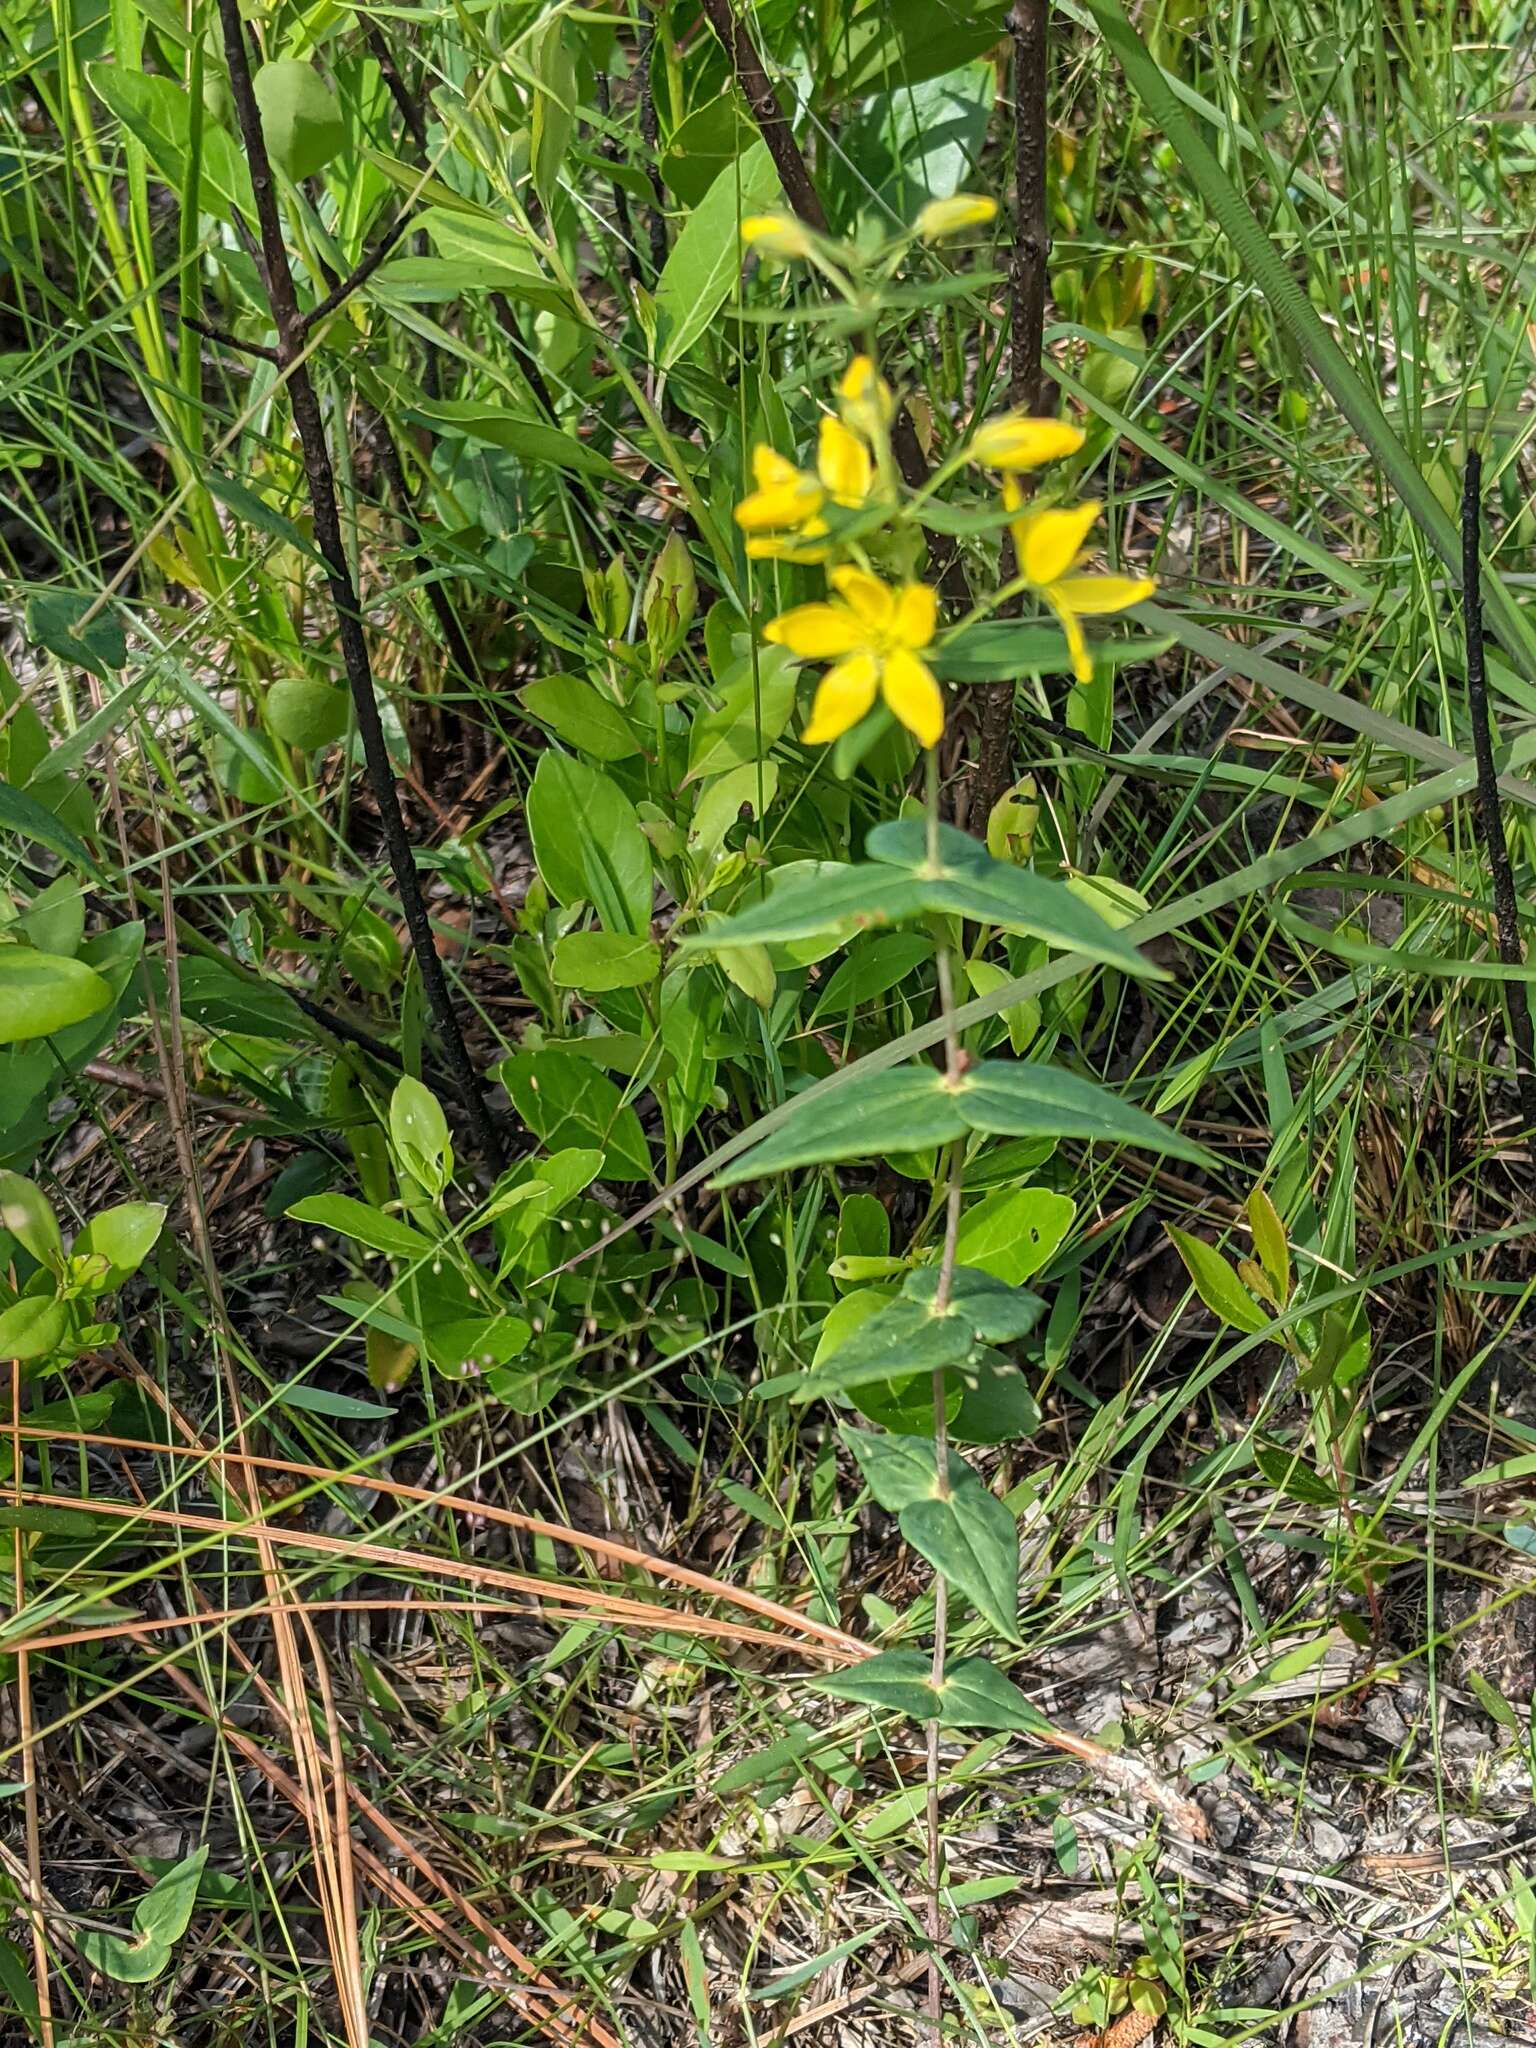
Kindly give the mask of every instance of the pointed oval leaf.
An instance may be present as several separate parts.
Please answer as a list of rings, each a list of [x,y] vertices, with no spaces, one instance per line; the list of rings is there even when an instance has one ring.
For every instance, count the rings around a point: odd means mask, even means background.
[[[1189,1273],[1200,1299],[1221,1322],[1244,1333],[1255,1334],[1269,1326],[1270,1317],[1243,1285],[1237,1274],[1222,1254],[1202,1240],[1172,1226],[1167,1226],[1168,1233]]]
[[[1091,1142],[1129,1144],[1219,1170],[1219,1163],[1204,1148],[1126,1102],[1108,1088],[1063,1069],[1036,1064],[983,1061],[965,1075],[952,1098],[972,1130],[1005,1136],[1074,1138]]]
[[[1016,1525],[1008,1509],[968,1471],[947,1498],[920,1499],[899,1513],[899,1524],[906,1540],[1009,1640],[1018,1641],[1018,1546]]]
[[[830,1099],[819,1098],[800,1109],[792,1105],[783,1126],[726,1166],[713,1184],[724,1187],[793,1167],[890,1152],[907,1153],[955,1140],[971,1126],[961,1111],[961,1099],[938,1070],[921,1064],[862,1075]]]
[[[105,1009],[112,999],[112,989],[100,975],[79,960],[40,952],[17,944],[0,945],[0,1045],[50,1036]]]
[[[903,873],[871,863],[842,867],[824,862],[814,874],[801,874],[772,889],[766,897],[690,936],[685,943],[690,951],[715,951],[752,944],[784,942],[833,932],[847,938],[924,914],[927,904],[925,885]]]
[[[867,1705],[875,1709],[900,1712],[920,1721],[937,1718],[940,1710],[940,1695],[931,1684],[931,1659],[918,1651],[890,1650],[869,1657],[850,1669],[816,1681],[815,1689],[835,1698]]]
[[[1121,933],[1063,884],[993,858],[980,843],[952,827],[939,827],[937,870],[929,863],[926,824],[918,819],[905,819],[883,823],[872,830],[865,844],[871,857],[923,880],[927,908],[1042,938],[1056,947],[1142,975],[1162,976]]]

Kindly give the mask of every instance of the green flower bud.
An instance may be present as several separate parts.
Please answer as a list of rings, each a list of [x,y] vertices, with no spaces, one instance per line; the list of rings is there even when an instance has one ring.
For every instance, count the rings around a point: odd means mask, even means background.
[[[645,590],[642,608],[646,640],[656,666],[660,668],[682,644],[697,609],[697,583],[691,555],[680,534],[670,533],[656,560]]]

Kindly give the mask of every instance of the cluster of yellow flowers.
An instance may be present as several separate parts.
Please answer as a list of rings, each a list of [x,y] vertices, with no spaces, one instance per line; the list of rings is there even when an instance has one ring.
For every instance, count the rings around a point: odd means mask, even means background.
[[[945,726],[943,693],[925,655],[938,633],[937,593],[918,582],[889,586],[869,569],[855,538],[845,545],[856,558],[827,568],[834,599],[792,608],[767,624],[765,638],[806,660],[833,662],[821,680],[803,738],[812,745],[832,741],[861,721],[879,698],[925,748],[935,745]],[[838,410],[820,421],[815,470],[805,470],[764,444],[751,457],[755,488],[735,507],[749,557],[826,565],[841,546],[825,515],[830,507],[850,514],[898,504],[888,443],[895,398],[868,354],[856,355],[837,386]],[[980,425],[965,450],[966,459],[998,472],[1020,580],[1061,623],[1076,679],[1090,682],[1094,669],[1081,619],[1120,612],[1150,596],[1155,587],[1152,578],[1080,574],[1087,536],[1102,509],[1098,501],[1027,508],[1017,476],[1078,452],[1085,435],[1069,421],[1009,413]],[[792,259],[815,256],[815,241],[799,221],[773,214],[743,221],[742,236],[760,253]],[[924,241],[989,221],[997,211],[993,200],[964,194],[925,207],[913,230]]]

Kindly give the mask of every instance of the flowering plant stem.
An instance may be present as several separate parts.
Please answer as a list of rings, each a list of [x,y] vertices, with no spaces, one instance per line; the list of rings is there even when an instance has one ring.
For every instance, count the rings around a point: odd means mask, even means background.
[[[942,1976],[938,1948],[942,1935],[942,1854],[939,1829],[939,1766],[940,1722],[934,1717],[926,1726],[926,1825],[929,1898],[928,1933],[931,1945],[927,1985],[927,2012],[936,2038],[942,2031]],[[948,1152],[944,1238],[933,1310],[937,1316],[947,1309],[953,1283],[963,1187],[965,1140],[959,1139]],[[952,959],[943,926],[937,930],[936,970],[948,1076],[955,1081],[963,1069],[963,1056],[956,1027]],[[932,1383],[936,1494],[942,1500],[949,1496],[947,1400],[944,1370],[935,1369]],[[935,1691],[942,1687],[947,1652],[948,1584],[943,1572],[936,1574],[932,1674]],[[938,866],[938,764],[936,748],[926,750],[926,788],[928,850],[930,865]]]

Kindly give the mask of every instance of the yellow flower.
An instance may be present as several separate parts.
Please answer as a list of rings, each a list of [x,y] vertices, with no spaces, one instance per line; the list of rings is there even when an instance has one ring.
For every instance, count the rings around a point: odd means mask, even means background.
[[[830,545],[818,545],[830,531],[821,511],[827,500],[845,509],[859,509],[866,503],[875,477],[868,449],[840,420],[826,414],[820,424],[816,475],[801,470],[762,444],[753,451],[753,470],[758,489],[736,506],[735,519],[750,535],[746,549],[748,556],[811,563],[826,560]]]
[[[860,354],[852,359],[837,387],[841,413],[845,424],[872,442],[887,428],[894,416],[895,404],[893,393],[868,355]]]
[[[1154,578],[1116,575],[1078,575],[1073,573],[1087,555],[1082,546],[1102,507],[1096,500],[1068,508],[1045,507],[1025,513],[1010,523],[1020,572],[1061,623],[1066,638],[1076,679],[1082,684],[1093,680],[1092,657],[1080,623],[1081,617],[1113,614],[1138,604],[1156,589]],[[1002,491],[1005,507],[1012,512],[1022,505],[1022,494],[1011,478],[1005,478]]]
[[[1080,429],[1067,420],[1034,418],[1011,412],[984,423],[972,437],[969,452],[972,461],[1007,472],[1028,471],[1078,452],[1086,438]]]
[[[811,255],[810,237],[801,223],[788,214],[771,214],[743,218],[740,229],[742,239],[759,254],[789,259],[802,259]]]
[[[967,228],[986,224],[996,216],[998,209],[996,201],[988,197],[961,193],[949,198],[933,201],[922,208],[915,223],[915,232],[923,241],[931,241]]]
[[[802,605],[771,621],[763,637],[804,659],[835,661],[820,683],[803,739],[814,745],[834,740],[864,717],[880,694],[891,711],[926,747],[936,744],[944,725],[943,695],[921,652],[933,641],[937,620],[937,599],[931,587],[909,583],[893,589],[865,571],[847,564],[829,572],[839,601]]]

